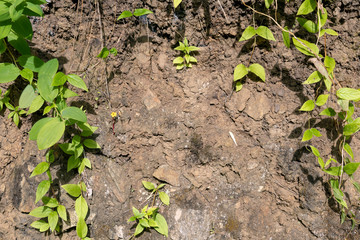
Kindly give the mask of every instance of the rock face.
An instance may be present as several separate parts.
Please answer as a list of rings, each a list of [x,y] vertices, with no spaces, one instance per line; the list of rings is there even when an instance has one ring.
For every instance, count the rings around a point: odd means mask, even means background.
[[[256,94],[252,95],[247,103],[247,108],[246,106],[245,113],[246,113],[252,118],[257,121],[263,119],[263,118],[271,109],[271,100],[267,97],[265,93],[254,93]]]
[[[180,185],[180,173],[172,169],[167,165],[162,165],[154,172],[153,177],[161,181],[166,182],[174,186],[179,187]]]
[[[170,240],[271,239],[281,240],[326,239],[360,239],[357,228],[352,230],[350,221],[340,224],[338,207],[332,199],[327,180],[314,157],[301,142],[302,134],[307,128],[307,116],[297,110],[307,100],[324,91],[323,86],[301,84],[316,69],[293,47],[287,49],[281,41],[281,33],[274,25],[255,15],[257,24],[269,26],[278,41],[266,41],[258,36],[256,47],[250,62],[262,64],[266,72],[266,82],[256,82],[249,78],[243,79],[243,90],[232,93],[234,69],[236,65],[249,63],[252,47],[251,42],[237,42],[244,29],[253,23],[252,14],[238,1],[229,0],[215,1],[184,1],[174,12],[170,1],[122,1],[104,0],[100,2],[106,47],[116,47],[119,53],[116,57],[111,56],[106,60],[108,76],[105,76],[105,63],[96,58],[102,47],[95,1],[64,1],[53,1],[44,8],[45,18],[31,18],[34,25],[33,53],[45,60],[57,56],[62,71],[67,74],[81,71],[89,88],[89,93],[78,92],[80,96],[69,100],[69,104],[82,105],[88,114],[88,123],[99,127],[95,136],[102,149],[98,151],[87,151],[86,155],[91,161],[93,168],[80,177],[76,171],[66,172],[67,156],[60,151],[52,165],[55,190],[62,204],[67,207],[70,218],[64,225],[61,236],[49,235],[49,239],[76,240],[74,200],[59,187],[63,184],[85,182],[89,191],[84,195],[89,205],[90,212],[86,220],[89,227],[89,236],[93,239],[129,239],[135,231],[134,223],[127,223],[132,214],[132,207],[139,209],[154,203],[168,222]],[[36,144],[28,139],[28,134],[37,116],[24,116],[18,129],[7,117],[9,110],[2,110],[0,114],[0,239],[43,239],[48,237],[29,226],[36,219],[27,214],[40,204],[34,204],[37,184],[48,177],[44,175],[28,178],[36,165],[45,159],[45,152],[37,150]],[[332,22],[331,27],[342,37],[328,36],[326,42],[328,55],[336,58],[335,74],[343,86],[359,87],[358,78],[360,66],[359,55],[359,34],[360,30],[359,1],[322,1]],[[321,131],[323,138],[312,140],[311,144],[317,147],[323,156],[333,156],[335,132],[330,118],[311,119],[310,124]],[[198,62],[191,68],[176,70],[172,62],[180,53],[174,49],[183,37],[187,37],[189,44],[201,48],[195,55]],[[167,184],[163,189],[170,197],[170,206],[165,206],[142,186],[141,180]],[[283,24],[296,18],[297,9],[303,1],[298,0],[285,3],[279,0],[278,19]],[[134,17],[113,23],[120,11],[147,8],[154,12],[145,18]],[[347,203],[359,219],[357,194],[346,181],[345,195],[353,200]],[[150,230],[139,236],[139,240],[157,240],[163,238],[156,231]],[[356,157],[360,152],[359,137],[353,137],[350,142]],[[111,111],[122,112],[120,117],[112,130]],[[261,1],[254,1],[257,9],[273,14],[273,7],[269,12]],[[313,37],[300,30],[299,35],[312,42]],[[105,79],[108,81],[111,109],[108,103]],[[17,80],[12,89],[24,88]],[[237,146],[232,139],[229,132],[233,133]],[[64,135],[66,141],[72,132]],[[323,54],[323,41],[319,45]],[[360,179],[357,172],[353,178]],[[8,58],[1,54],[2,61]]]

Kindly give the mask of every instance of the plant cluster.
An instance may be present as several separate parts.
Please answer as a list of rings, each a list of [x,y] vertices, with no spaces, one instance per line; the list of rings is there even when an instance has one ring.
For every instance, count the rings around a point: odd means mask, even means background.
[[[176,65],[176,69],[179,70],[183,69],[185,67],[190,68],[192,67],[192,63],[197,63],[197,59],[189,54],[192,52],[197,51],[200,49],[197,47],[193,46],[189,46],[189,44],[187,38],[185,37],[183,41],[184,42],[179,42],[179,46],[178,46],[174,49],[182,52],[182,56],[180,56],[176,58],[173,60],[173,64]]]
[[[297,50],[303,54],[310,57],[309,62],[315,66],[316,70],[303,83],[304,85],[315,84],[316,93],[313,99],[308,100],[300,107],[299,111],[310,112],[318,107],[323,108],[318,115],[332,119],[338,132],[339,136],[335,142],[339,147],[337,154],[340,158],[333,156],[328,156],[328,160],[324,160],[319,151],[315,146],[309,145],[312,153],[316,156],[321,170],[330,176],[329,185],[332,190],[333,197],[339,205],[341,210],[341,224],[348,218],[352,221],[353,225],[357,224],[354,213],[349,208],[343,192],[345,181],[349,181],[360,194],[360,184],[354,180],[353,175],[360,165],[360,162],[355,162],[354,154],[350,145],[351,137],[360,130],[360,118],[354,118],[355,106],[355,102],[360,101],[360,89],[342,87],[335,77],[334,71],[336,63],[335,59],[329,56],[326,50],[326,35],[338,36],[338,34],[333,30],[329,28],[325,28],[328,16],[326,10],[322,5],[321,1],[311,0],[304,0],[298,10],[296,19],[301,27],[302,27],[310,34],[314,34],[316,39],[315,44],[304,39],[298,37],[286,27],[282,27],[274,18],[269,15],[259,12],[241,0],[244,5],[255,13],[265,16],[274,22],[277,27],[281,29],[284,43],[286,47],[290,48],[291,44],[291,40]],[[236,91],[241,90],[242,84],[238,82],[249,72],[253,72],[265,82],[265,72],[261,66],[257,64],[253,64],[248,67],[241,64],[235,68],[234,75],[234,81],[236,81]],[[250,26],[245,29],[239,41],[247,40],[256,35],[256,34],[268,40],[276,41],[270,30],[264,26],[260,26],[256,29]],[[323,135],[315,128],[311,128],[309,123],[309,128],[305,130],[302,139],[303,142],[311,140],[314,137],[320,137]],[[315,22],[303,17],[315,12],[316,18]],[[324,38],[324,47],[323,51],[325,55],[320,54],[319,43]],[[273,5],[273,0],[265,0],[266,7],[269,8]]]
[[[170,199],[168,195],[164,192],[158,190],[165,186],[165,184],[161,184],[157,186],[153,183],[146,181],[142,181],[144,188],[151,192],[151,195],[154,195],[151,207],[146,206],[142,208],[141,212],[134,207],[132,208],[133,216],[129,218],[128,222],[136,221],[136,228],[133,237],[135,237],[140,234],[145,230],[150,228],[154,229],[159,233],[167,237],[168,237],[168,226],[165,218],[158,212],[159,208],[154,206],[155,202],[155,199],[157,195],[162,203],[166,205],[170,205]]]
[[[60,232],[64,221],[68,221],[67,210],[61,203],[59,191],[54,184],[51,168],[52,164],[57,160],[54,153],[56,144],[61,140],[66,132],[72,137],[71,141],[58,144],[62,151],[70,156],[67,162],[67,168],[68,172],[76,168],[80,176],[86,167],[91,168],[90,160],[85,157],[85,149],[96,149],[101,147],[95,141],[89,138],[97,128],[90,126],[87,122],[87,116],[82,108],[68,106],[67,99],[78,95],[69,89],[69,85],[84,91],[88,91],[87,87],[82,78],[74,74],[65,74],[58,71],[59,63],[55,58],[45,62],[31,53],[28,41],[31,41],[33,34],[32,26],[27,16],[44,16],[40,4],[46,4],[46,0],[0,0],[0,53],[9,56],[11,62],[0,63],[0,83],[24,82],[28,85],[22,90],[19,100],[11,98],[11,87],[0,97],[0,108],[7,107],[10,112],[7,118],[12,118],[15,124],[19,125],[21,116],[33,114],[40,112],[44,117],[36,122],[32,127],[29,133],[30,140],[36,141],[39,150],[46,150],[45,160],[36,166],[30,177],[46,173],[49,179],[41,181],[37,186],[35,204],[41,200],[42,205],[33,210],[28,214],[40,219],[33,222],[31,226],[42,232]],[[82,193],[87,191],[84,182],[80,181],[79,184],[68,184],[61,187],[71,196],[77,198],[75,202],[75,209],[78,219],[76,228],[78,236],[82,239],[89,239],[87,235],[88,229],[85,221],[88,210],[88,205]],[[13,52],[14,48],[18,53]],[[16,101],[19,105],[15,106]]]

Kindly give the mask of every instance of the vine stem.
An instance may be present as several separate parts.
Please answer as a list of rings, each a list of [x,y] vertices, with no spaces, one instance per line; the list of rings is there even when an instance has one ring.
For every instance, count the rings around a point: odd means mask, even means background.
[[[342,149],[341,150],[341,161],[342,159],[341,166],[341,172],[339,184],[339,188],[341,187],[342,183],[343,175],[344,159],[344,151],[345,141],[345,137],[344,137],[341,144],[340,144]]]

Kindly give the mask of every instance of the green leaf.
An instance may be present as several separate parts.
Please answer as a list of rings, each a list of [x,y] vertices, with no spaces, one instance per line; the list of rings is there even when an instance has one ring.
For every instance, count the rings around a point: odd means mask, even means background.
[[[0,54],[2,54],[6,51],[7,47],[4,42],[4,41],[0,39]],[[1,25],[0,28],[1,30]]]
[[[37,220],[39,221],[35,221],[31,224],[31,228],[32,227],[36,229],[40,229],[39,230],[46,225],[47,227],[48,228],[49,228],[49,224],[43,220]]]
[[[57,207],[57,211],[60,217],[65,221],[67,221],[67,214],[65,206],[61,205],[58,205]]]
[[[307,80],[302,83],[305,84],[311,84],[319,82],[324,77],[319,73],[321,72],[315,71],[307,78]]]
[[[110,52],[113,56],[117,56],[118,52],[116,48],[112,48],[109,50]]]
[[[330,94],[321,94],[323,95],[319,95],[317,99],[315,104],[318,106],[322,106],[327,102],[329,95]]]
[[[322,29],[320,33],[320,38],[322,36],[326,33],[333,36],[338,36],[338,33],[335,31],[331,29]]]
[[[309,100],[305,102],[299,110],[300,111],[312,111],[314,109],[315,105],[313,100]]]
[[[321,29],[326,23],[328,17],[327,10],[324,8],[320,9],[318,9],[318,10],[320,14],[320,21],[319,19],[320,24],[320,28],[318,27],[317,26],[317,31],[319,31],[319,29]]]
[[[76,230],[77,234],[81,239],[85,238],[88,232],[88,228],[84,219],[83,218],[79,218],[77,223]]]
[[[10,63],[0,63],[0,83],[5,83],[10,82],[16,79],[20,74],[20,70],[14,65]]]
[[[293,42],[296,48],[302,53],[309,56],[315,56],[314,53],[317,55],[319,54],[319,50],[317,46],[314,44],[302,39],[298,38],[301,42],[294,38],[292,38],[293,40]]]
[[[30,178],[34,176],[39,175],[45,172],[49,169],[50,165],[48,162],[42,162],[38,164],[33,171],[30,177]]]
[[[52,209],[48,207],[44,206],[40,206],[42,207],[39,207],[31,211],[29,214],[30,215],[34,217],[40,218],[44,218],[48,216],[52,211]]]
[[[265,0],[265,4],[266,8],[269,8],[273,2],[275,0]]]
[[[181,0],[173,0],[174,8],[178,8],[176,7],[183,1]]]
[[[53,211],[49,214],[48,219],[49,225],[51,230],[54,231],[57,225],[58,221],[58,215],[56,211]]]
[[[50,187],[51,183],[49,180],[45,180],[40,182],[37,188],[36,194],[36,198],[35,203],[37,203],[48,191]]]
[[[91,135],[99,128],[97,127],[93,127],[88,124],[89,123],[84,123],[78,122],[77,124],[80,129],[84,131],[81,133],[81,137],[82,136],[86,137]]]
[[[332,74],[335,67],[336,63],[334,59],[328,56],[326,56],[324,60],[324,65],[329,73]]]
[[[239,41],[243,41],[247,40],[251,38],[255,35],[256,35],[256,31],[257,32],[252,26],[248,26],[244,31]]]
[[[153,12],[147,9],[135,9],[134,14],[134,16],[141,16],[149,14],[152,14]]]
[[[154,220],[155,220],[155,221],[158,226],[159,227],[155,227],[154,229],[161,234],[167,237],[168,237],[168,226],[166,220],[161,214],[157,213]]]
[[[16,126],[20,125],[19,124],[20,119],[19,118],[19,114],[16,112],[14,112],[13,116],[13,120]]]
[[[42,150],[48,148],[52,146],[60,140],[64,133],[65,129],[65,122],[60,120],[59,118],[53,118],[52,120],[47,122],[39,131],[38,135],[37,136],[37,143],[39,150]]]
[[[185,58],[186,63],[189,63],[190,57],[188,54],[185,54],[184,58]]]
[[[20,75],[25,79],[29,81],[30,83],[31,84],[33,80],[33,73],[30,69],[26,68],[25,67],[22,71],[21,69]]]
[[[312,12],[316,9],[317,4],[316,0],[305,0],[301,5],[298,10],[297,15],[306,15]]]
[[[170,198],[169,197],[165,192],[159,191],[159,197],[162,202],[166,205],[169,205],[170,201]]]
[[[347,164],[346,164],[343,169],[345,173],[346,173],[350,176],[356,171],[360,164],[360,162],[352,162]]]
[[[329,78],[325,78],[324,81],[325,85],[327,89],[327,91],[331,92],[329,91],[331,91],[332,82]]]
[[[125,18],[127,18],[133,16],[133,14],[129,11],[123,11],[117,19],[118,20]]]
[[[89,159],[87,158],[85,158],[81,161],[84,162],[85,166],[89,168],[90,170],[91,168],[91,163]]]
[[[74,184],[66,184],[61,186],[67,193],[73,197],[79,197],[81,194],[81,190],[79,186],[80,185]]]
[[[155,187],[153,183],[146,181],[142,181],[143,186],[148,190],[150,190],[151,191],[155,189]]]
[[[182,64],[184,62],[184,58],[182,57],[178,57],[173,60],[173,64]]]
[[[180,70],[184,68],[184,64],[180,64],[175,67],[177,68],[175,69]]]
[[[100,58],[104,59],[107,58],[110,53],[108,49],[105,47],[101,50],[101,51],[97,57]]]
[[[250,65],[248,69],[251,72],[258,76],[261,80],[265,82],[265,74],[266,76],[265,69],[259,64],[255,64],[257,63]]]
[[[284,31],[282,31],[282,35],[284,43],[287,48],[290,48],[290,34],[288,32]],[[284,27],[285,30],[288,30],[288,27]]]
[[[197,59],[194,57],[190,56],[189,58],[189,62],[197,63]]]
[[[24,8],[23,14],[27,15],[28,16],[34,16],[43,17],[43,15],[44,15],[42,10],[40,6],[31,2],[27,2],[26,5],[27,3],[25,10]]]
[[[32,85],[29,84],[23,91],[20,97],[19,102],[19,108],[26,108],[30,106],[32,102],[37,96],[35,93],[35,90]]]
[[[27,55],[23,55],[18,58],[19,65],[20,64],[23,68],[27,68],[33,71],[34,72],[39,72],[40,70],[40,69],[44,63],[41,59],[35,56]]]
[[[352,149],[348,143],[345,143],[344,148],[344,149],[349,155],[352,159],[354,159],[354,155]]]
[[[236,92],[240,91],[243,87],[243,83],[240,81],[236,81],[235,84],[235,90]]]
[[[201,49],[200,48],[193,46],[189,46],[188,49],[189,52],[197,51]]]
[[[31,104],[27,113],[27,115],[28,115],[37,111],[41,108],[44,103],[44,102],[43,98],[39,95],[31,102]]]
[[[140,224],[137,224],[135,231],[134,236],[136,236],[143,232],[145,228]]]
[[[313,135],[312,131],[310,130],[312,129],[309,129],[305,131],[303,135],[302,142],[304,142],[312,139]]]
[[[54,77],[52,81],[52,84],[50,85],[55,86],[60,86],[64,85],[67,80],[67,76],[63,73],[61,72],[57,72]]]
[[[39,71],[38,78],[38,87],[40,94],[46,101],[51,103],[54,100],[58,93],[58,89],[52,86],[52,81],[58,69],[59,64],[57,59],[54,59],[50,60],[44,64],[42,66]]]
[[[29,45],[27,41],[23,38],[19,36],[15,33],[11,31],[10,32],[7,37],[7,39],[11,46],[13,46],[17,51],[23,55],[29,55],[31,54]]]
[[[83,90],[88,91],[88,89],[84,81],[77,75],[73,74],[69,74],[68,77],[68,82],[72,85],[78,88],[83,89]]]
[[[324,169],[323,171],[333,176],[340,176],[341,174],[341,166],[337,167],[331,167],[327,169]]]
[[[88,206],[86,201],[80,194],[80,197],[78,197],[75,203],[75,210],[78,217],[78,218],[82,218],[85,219],[88,212]]]
[[[12,30],[14,30],[18,36],[19,36],[26,39],[31,41],[33,36],[33,32],[31,23],[27,16],[22,16],[12,24]]]
[[[151,227],[150,226],[147,219],[143,218],[144,219],[139,219],[139,225],[140,223],[143,227],[147,228]]]
[[[305,19],[306,18],[297,17],[296,19],[302,27],[308,31],[308,32],[312,33],[316,33],[317,31],[317,26],[313,21]]]
[[[54,198],[50,198],[50,197],[45,196],[42,198],[42,202],[43,202],[45,206],[52,208],[54,208],[58,206],[59,205],[58,201]]]
[[[185,47],[184,43],[180,42],[179,41],[179,46],[173,49],[176,50],[181,51],[185,51]]]
[[[74,92],[67,88],[63,87],[63,97],[66,98],[74,97],[78,96],[78,94]]]
[[[248,73],[248,69],[244,66],[246,65],[240,64],[236,66],[234,70],[234,81],[240,80],[241,79],[247,75]]]
[[[81,122],[87,122],[87,118],[85,113],[84,112],[84,111],[77,107],[68,107],[61,111],[61,116],[66,119],[72,119]]]
[[[7,21],[0,22],[0,40],[8,36],[10,32],[12,26],[11,21],[11,20]],[[1,15],[0,17],[1,19]]]
[[[154,222],[156,221],[151,218],[148,219],[149,226],[154,228],[159,226],[156,224],[158,223]]]
[[[315,128],[311,128],[310,130],[313,135],[313,136],[320,137],[322,136],[320,132],[316,129]]]
[[[357,119],[350,123],[344,126],[343,131],[343,135],[348,136],[352,135],[358,131],[360,130],[360,118],[357,118]]]
[[[37,140],[38,134],[41,128],[47,123],[52,120],[54,119],[52,118],[44,118],[42,119],[41,119],[34,124],[29,133],[29,139],[32,140]]]
[[[360,100],[360,90],[355,89],[351,88],[340,88],[336,93],[337,97],[342,99],[356,101]]]
[[[319,153],[318,149],[313,146],[310,146],[311,149],[313,154],[317,157],[320,157],[320,153]]]
[[[276,40],[273,35],[270,29],[264,26],[260,26],[256,29],[256,33],[260,36],[268,40],[276,41]]]
[[[325,165],[323,159],[320,157],[318,157],[318,162],[322,170],[323,168],[324,170]]]
[[[132,222],[136,220],[137,218],[134,216],[133,216],[129,218],[128,221],[128,222]]]
[[[92,149],[99,149],[101,148],[99,144],[95,141],[91,139],[85,139],[83,143],[85,147]]]
[[[71,156],[68,160],[67,165],[67,172],[71,171],[73,169],[78,167],[80,163],[80,159],[79,158],[75,158],[75,156]]]

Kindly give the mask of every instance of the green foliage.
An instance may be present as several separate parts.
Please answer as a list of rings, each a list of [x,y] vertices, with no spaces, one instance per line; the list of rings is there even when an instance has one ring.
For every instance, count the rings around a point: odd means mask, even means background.
[[[146,15],[154,13],[153,12],[147,9],[135,9],[133,13],[132,12],[127,10],[122,12],[120,15],[117,19],[118,20],[125,19],[123,18],[128,18],[134,16],[138,17],[141,16]]]
[[[168,226],[165,218],[158,212],[159,208],[158,207],[154,207],[155,199],[158,193],[159,198],[162,203],[166,205],[170,205],[170,197],[164,192],[158,190],[162,188],[166,185],[165,184],[161,184],[157,186],[153,183],[146,181],[142,181],[144,188],[151,192],[154,196],[153,203],[152,207],[145,206],[141,211],[134,207],[132,209],[134,215],[129,218],[128,222],[132,222],[136,221],[136,228],[133,237],[135,237],[140,234],[147,229],[155,229],[159,233],[167,237],[168,237]]]
[[[45,105],[43,112],[46,116],[35,123],[29,133],[29,138],[36,141],[39,150],[46,150],[46,161],[40,162],[34,169],[30,177],[40,175],[46,172],[49,179],[41,181],[37,186],[35,204],[42,200],[43,205],[34,209],[29,215],[42,219],[33,222],[31,226],[42,232],[50,230],[60,232],[60,227],[67,218],[67,212],[65,206],[59,204],[60,200],[53,190],[53,182],[51,171],[52,163],[56,160],[51,148],[60,141],[66,131],[73,135],[71,128],[78,127],[83,136],[89,137],[97,128],[89,126],[86,115],[81,108],[67,106],[67,98],[78,95],[67,88],[67,83],[82,90],[88,91],[87,86],[80,76],[73,74],[67,75],[58,71],[59,63],[57,59],[51,59],[45,63],[36,56],[32,56],[28,41],[32,41],[33,31],[28,16],[44,16],[40,4],[46,4],[45,0],[33,0],[29,1],[17,0],[15,1],[0,1],[0,54],[6,54],[12,57],[13,62],[0,63],[0,83],[9,83],[15,81],[25,81],[27,85],[22,91],[19,99],[10,99],[10,89],[3,94],[0,89],[0,111],[5,107],[9,110],[8,118],[12,118],[15,124],[19,125],[21,116],[25,114],[29,115],[38,111]],[[87,234],[87,226],[85,222],[87,211],[87,204],[82,195],[82,191],[86,191],[86,187],[82,182],[74,186],[70,184],[62,186],[70,195],[76,197],[75,208],[79,218],[77,231],[80,238],[84,239]],[[83,143],[90,148],[99,148],[98,144],[92,139],[85,139],[81,142],[76,140],[76,134],[73,139],[73,154],[77,159],[83,153]],[[81,158],[82,167],[81,172],[87,167],[91,168],[91,164],[88,158]],[[9,43],[21,56],[15,59],[12,48],[7,47]],[[115,55],[116,51],[112,48],[110,52]],[[12,102],[18,102],[20,106],[15,106]]]
[[[336,60],[328,56],[325,48],[325,57],[319,54],[319,49],[321,38],[326,34],[333,36],[339,35],[333,30],[325,27],[328,19],[328,15],[326,10],[322,5],[321,1],[311,0],[303,0],[298,10],[296,19],[301,27],[311,34],[314,34],[315,43],[299,38],[291,31],[286,27],[283,28],[274,18],[266,14],[262,14],[272,20],[281,29],[284,43],[286,47],[291,48],[290,38],[298,51],[302,54],[313,57],[308,60],[315,66],[316,70],[303,82],[304,86],[316,86],[316,94],[313,98],[308,100],[300,107],[299,111],[305,111],[312,115],[314,110],[327,106],[320,111],[319,115],[333,119],[334,127],[340,136],[340,148],[337,155],[340,156],[338,160],[330,156],[326,163],[323,159],[319,150],[313,146],[310,146],[312,152],[317,159],[321,169],[324,173],[330,176],[329,185],[331,186],[333,197],[340,206],[341,218],[341,224],[348,218],[352,221],[353,226],[357,223],[355,216],[348,208],[346,200],[342,191],[344,179],[349,179],[357,191],[360,193],[360,184],[355,181],[352,176],[357,170],[360,164],[354,160],[356,158],[347,140],[360,130],[360,118],[353,119],[355,108],[355,102],[360,101],[360,90],[341,86],[336,79],[334,75],[334,70],[336,66]],[[252,26],[248,26],[241,36],[240,41],[247,40],[257,35],[269,40],[273,40],[271,31],[267,27],[261,26],[256,29]],[[240,63],[234,70],[234,80],[236,84],[236,92],[242,88],[241,81],[252,69]],[[305,130],[302,138],[303,142],[311,140],[314,137],[322,137],[321,133],[315,128],[310,128]],[[339,106],[336,109],[333,105],[334,101],[329,103],[329,98],[336,99]],[[325,85],[327,92],[318,94],[320,88],[319,86]],[[309,20],[306,16],[311,13],[315,13],[311,16],[317,16],[315,21]],[[265,0],[265,6],[269,8],[273,1],[269,0]],[[256,11],[242,0],[242,3],[251,10]],[[335,95],[334,84],[337,90]]]
[[[179,42],[179,46],[174,49],[181,52],[181,56],[178,57],[173,60],[173,64],[176,65],[176,69],[179,70],[183,69],[184,67],[191,68],[193,63],[197,63],[197,59],[189,54],[191,54],[191,52],[197,51],[200,49],[197,47],[193,46],[189,46],[188,39],[187,41],[186,36],[183,41],[184,42]]]

